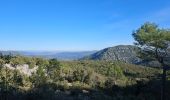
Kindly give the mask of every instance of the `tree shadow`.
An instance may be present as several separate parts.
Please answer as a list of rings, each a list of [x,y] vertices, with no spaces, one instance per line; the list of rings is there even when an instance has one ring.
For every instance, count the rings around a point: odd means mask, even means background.
[[[57,86],[54,84],[45,84],[45,83],[35,88],[29,89],[31,90],[25,91],[21,90],[14,87],[10,87],[9,85],[9,90],[7,91],[6,92],[1,90],[0,93],[0,100],[160,100],[161,96],[161,84],[162,84],[160,79],[154,79],[147,82],[142,81],[138,81],[136,84],[123,87],[122,87],[115,85],[112,86],[108,88],[97,88],[93,89],[77,88],[63,89],[65,88]],[[170,80],[167,80],[166,87],[166,100],[170,100]]]
[[[162,84],[161,80],[152,80],[146,83],[141,81],[137,82],[137,84],[124,87],[113,86],[112,88],[104,90],[109,94],[109,92],[111,96],[112,94],[116,96],[122,96],[125,98],[121,100],[126,100],[127,97],[131,98],[132,99],[127,99],[130,100],[132,100],[133,97],[134,100],[160,100],[161,98],[161,84]],[[166,100],[170,100],[170,95],[169,97],[170,91],[170,81],[167,81],[165,93]]]

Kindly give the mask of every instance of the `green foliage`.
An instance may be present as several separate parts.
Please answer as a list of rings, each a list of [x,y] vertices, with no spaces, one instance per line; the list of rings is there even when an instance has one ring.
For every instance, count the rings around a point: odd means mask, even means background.
[[[140,51],[139,50],[140,56],[141,58],[149,60],[156,60],[160,62],[162,65],[163,61],[162,63],[162,58],[164,58],[168,55],[166,53],[168,49],[170,41],[170,30],[166,29],[160,29],[156,24],[147,22],[148,23],[146,23],[140,27],[140,28],[133,32],[133,36],[136,41],[135,45],[136,44],[139,47]]]
[[[10,60],[10,64],[15,67],[18,65],[23,65],[24,63],[24,59],[20,56],[16,56]]]
[[[0,59],[0,68],[4,66],[3,65],[5,64],[5,61],[2,59]]]
[[[139,87],[144,88],[141,92],[144,98],[148,98],[155,95],[152,90],[150,94],[150,87],[154,83],[148,83],[148,87],[145,86],[145,84],[153,79],[152,76],[159,76],[161,72],[159,69],[143,67],[144,66],[139,66],[122,62],[100,61],[58,61],[55,59],[50,59],[50,60],[39,58],[30,58],[18,56],[14,56],[10,61],[12,63],[17,65],[26,64],[32,64],[33,66],[37,65],[38,67],[37,71],[30,76],[27,76],[20,73],[20,71],[15,70],[11,70],[5,67],[0,70],[0,86],[1,90],[0,93],[4,94],[6,90],[11,97],[15,97],[19,100],[23,100],[28,97],[31,100],[36,100],[40,99],[49,100],[54,100],[64,98],[74,99],[79,98],[80,100],[83,98],[103,99],[108,99],[112,100],[116,99],[129,100],[137,98],[139,100],[141,99],[141,96],[136,96],[136,92]],[[3,66],[5,63],[4,59],[0,59],[0,64]],[[141,84],[137,81],[142,81],[143,83]],[[156,87],[157,85],[153,86]],[[154,98],[149,98],[152,99]]]
[[[80,67],[81,68],[77,68],[75,69],[77,70],[73,71],[73,75],[74,81],[77,81],[84,82],[85,78],[87,74],[86,70]]]
[[[11,70],[7,68],[2,68],[0,72],[0,85],[1,91],[7,91],[7,92],[11,91],[11,88],[19,89],[21,87],[25,87],[26,85],[24,84],[27,84],[23,81],[27,81],[25,79],[25,75],[21,74],[19,71],[15,70]]]
[[[89,89],[91,87],[89,85],[83,82],[77,81],[76,81],[71,84],[74,85],[70,88],[75,89]]]
[[[115,63],[111,63],[108,67],[107,74],[107,76],[112,76],[113,77],[120,78],[124,76],[123,73],[122,69],[116,64]]]
[[[48,66],[49,63],[48,60],[41,58],[35,58],[36,64],[38,66]]]
[[[116,83],[114,79],[112,78],[108,78],[105,82],[105,88],[111,89],[115,84],[116,86]]]
[[[23,86],[24,84],[23,82],[24,78],[23,80],[24,77],[18,72],[20,71],[15,70],[13,73],[13,79],[12,77],[14,84],[14,86]]]
[[[137,42],[137,44],[143,46],[143,45],[155,47],[163,49],[168,47],[168,44],[165,42],[170,41],[170,31],[166,29],[162,29],[158,28],[158,26],[156,24],[147,22],[148,23],[146,23],[143,25],[137,30],[133,33],[134,38]]]
[[[54,75],[56,72],[57,70],[58,72],[59,73],[58,69],[59,71],[60,69],[60,63],[55,59],[50,59],[49,61],[49,65],[47,67],[47,73],[51,78],[53,74]]]
[[[0,53],[0,59],[4,60],[6,64],[7,63],[10,63],[10,61],[13,57],[12,54],[6,55],[2,55],[4,54]]]
[[[36,65],[36,60],[35,62],[34,58],[25,58],[25,64],[28,64],[30,69],[34,68]]]
[[[37,87],[47,83],[48,79],[47,74],[46,76],[45,69],[42,67],[38,67],[37,72],[32,75],[31,80],[31,81],[35,87]]]

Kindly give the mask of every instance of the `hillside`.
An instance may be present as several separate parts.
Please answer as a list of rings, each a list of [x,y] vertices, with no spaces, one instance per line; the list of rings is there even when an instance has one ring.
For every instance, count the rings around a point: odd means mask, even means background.
[[[4,96],[8,92],[8,100],[143,100],[143,98],[150,98],[145,100],[160,100],[160,93],[161,85],[160,78],[161,70],[159,69],[140,66],[126,63],[122,62],[100,61],[93,61],[95,60],[90,61],[84,60],[86,61],[58,61],[55,59],[47,59],[31,57],[14,56],[13,57],[7,56],[0,56],[0,89],[1,87],[0,95],[0,100],[6,100]],[[168,84],[166,92],[168,94],[170,93],[169,89],[170,87]],[[170,99],[169,95],[166,96]],[[8,77],[4,76],[7,75]]]
[[[87,56],[81,59],[92,60],[98,60],[113,61],[121,61],[131,63],[136,63],[140,61],[141,60],[137,57],[136,50],[137,48],[135,46],[129,45],[118,45],[118,46],[106,48],[95,53],[89,56]]]

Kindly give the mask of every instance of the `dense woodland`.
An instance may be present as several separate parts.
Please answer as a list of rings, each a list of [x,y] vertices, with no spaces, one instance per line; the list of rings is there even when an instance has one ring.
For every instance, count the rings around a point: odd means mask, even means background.
[[[59,61],[56,59],[48,59],[33,57],[27,57],[16,55],[8,55],[0,54],[0,100],[159,100],[161,99],[162,91],[164,91],[164,97],[162,100],[170,100],[170,71],[166,70],[165,66],[169,66],[169,60],[167,50],[169,50],[170,32],[169,30],[161,29],[156,25],[151,23],[146,23],[133,33],[133,36],[136,41],[135,45],[136,44],[138,55],[141,59],[149,61],[156,61],[160,63],[159,67],[154,68],[154,67],[131,64],[127,62],[120,59],[115,61],[105,59],[106,58],[112,58],[105,55],[109,56],[108,52],[104,52],[104,60],[90,60],[88,59],[72,61]],[[34,70],[30,75],[23,72],[27,69],[17,69],[19,66],[24,67],[26,64],[29,68]],[[162,84],[162,80],[167,80],[167,81]],[[163,85],[165,90],[161,90]],[[127,56],[129,53],[126,53]]]

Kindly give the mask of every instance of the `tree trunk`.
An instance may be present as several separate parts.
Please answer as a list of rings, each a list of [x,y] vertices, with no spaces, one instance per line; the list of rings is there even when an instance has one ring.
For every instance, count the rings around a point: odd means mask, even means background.
[[[166,100],[165,95],[166,82],[166,69],[164,65],[163,69],[162,82],[162,91],[160,92],[162,92],[161,96],[161,100]]]

